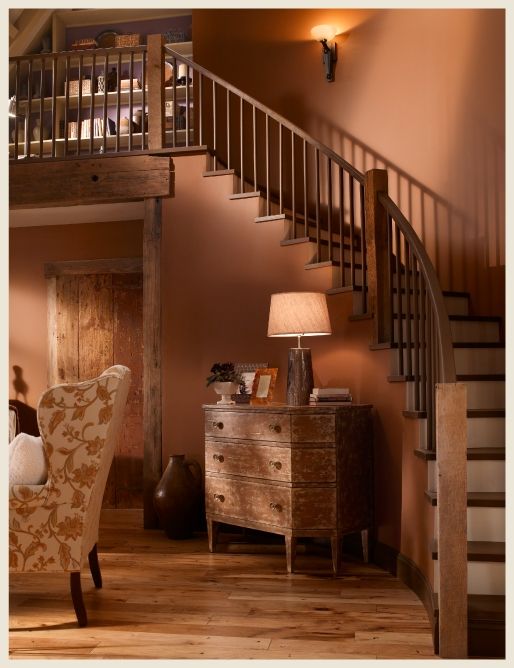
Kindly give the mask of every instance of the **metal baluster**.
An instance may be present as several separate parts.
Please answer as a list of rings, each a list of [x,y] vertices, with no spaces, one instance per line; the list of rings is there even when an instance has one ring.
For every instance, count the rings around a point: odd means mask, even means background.
[[[240,104],[240,160],[240,192],[243,193],[244,191],[244,133],[243,110],[243,98],[241,97],[239,98]]]
[[[96,55],[97,54],[93,53],[92,66],[91,72],[90,105],[90,135],[89,150],[90,154],[94,154],[94,141],[95,129],[94,125],[95,117],[94,119],[95,103],[95,79],[96,59]]]
[[[304,206],[304,236],[309,238],[308,206],[307,179],[307,144],[305,138],[303,141],[303,184]]]
[[[190,73],[189,66],[187,66],[186,73],[186,134],[185,145],[188,146],[190,145],[190,115],[191,111],[190,106],[190,83],[189,85]]]
[[[227,138],[226,136],[227,150],[227,169],[230,169],[230,147],[231,149],[230,142],[230,92],[227,87],[226,94],[226,130]]]
[[[19,118],[20,82],[20,69],[21,71],[20,61],[16,60],[15,83],[15,107],[14,130],[14,159],[18,160],[19,148],[18,134],[19,128]],[[26,131],[26,123],[25,125],[25,133]]]
[[[398,348],[400,352],[399,363],[399,375],[404,375],[404,366],[403,343],[404,339],[403,334],[403,300],[400,298],[398,305],[397,323],[398,337]],[[402,288],[401,271],[401,243],[399,226],[395,223],[395,241],[396,261],[395,266],[397,287],[400,292]],[[411,351],[408,347],[406,350],[406,356],[410,359]],[[409,295],[406,289],[406,302],[409,302]]]
[[[327,223],[328,233],[328,260],[332,261],[334,259],[333,254],[332,224],[332,162],[330,158],[328,158],[327,173],[327,186],[328,208],[327,213],[328,219]],[[341,262],[341,266],[343,266],[344,262]]]
[[[319,150],[316,146],[315,151],[315,204],[316,226],[316,262],[321,262],[321,241],[320,218],[320,175],[319,154]]]
[[[393,319],[394,309],[394,292],[393,269],[392,244],[392,218],[388,213],[387,228],[388,263],[389,296],[389,307],[390,315],[389,319],[390,325],[389,336],[389,340],[392,344],[394,341]],[[397,290],[398,298],[398,308],[400,308],[400,302],[402,298],[401,290]]]
[[[279,150],[279,214],[283,214],[283,165],[282,142],[282,125],[279,121],[279,138],[278,142]]]
[[[199,108],[198,112],[199,134],[199,145],[202,146],[203,144],[203,83],[203,77],[202,73],[198,73],[198,84]]]
[[[432,307],[427,294],[427,305],[426,312],[427,316],[426,323],[426,358],[427,380],[427,448],[432,451],[435,449],[434,436],[434,407],[433,386],[434,382],[433,369],[433,336]]]
[[[253,117],[252,121],[253,125],[253,163],[254,185],[254,191],[257,192],[257,154],[256,131],[256,110],[255,105],[252,105],[253,109]]]
[[[340,283],[342,288],[346,285],[344,268],[345,264],[344,222],[344,204],[345,200],[344,187],[344,169],[339,165],[339,185],[340,195],[339,216],[340,258],[341,259],[340,274],[341,278]]]
[[[102,152],[105,153],[107,148],[107,141],[106,139],[108,127],[107,105],[108,99],[108,54],[105,55],[104,70],[104,89],[103,112],[103,125],[102,148]]]
[[[43,56],[41,59],[40,84],[40,108],[39,112],[40,124],[39,151],[39,157],[42,158],[43,156],[43,139],[44,117],[44,99],[45,85],[44,87],[45,79],[45,59]]]
[[[217,132],[216,109],[216,83],[213,79],[212,83],[213,89],[213,166],[214,172],[217,168]]]
[[[56,138],[57,134],[56,121],[56,112],[57,108],[56,104],[57,88],[57,58],[54,54],[52,62],[52,154],[51,152],[52,157],[56,157]]]
[[[130,50],[129,73],[129,127],[128,146],[128,150],[131,151],[133,146],[132,142],[133,138],[132,139],[133,129],[132,125],[133,113],[133,74],[134,56],[134,52]]]
[[[116,97],[117,101],[116,106],[116,130],[115,151],[118,153],[120,150],[120,134],[121,99],[121,53],[118,53],[117,66],[117,93]]]
[[[413,310],[414,318],[414,367],[413,371],[414,377],[414,390],[415,394],[414,401],[414,406],[415,410],[420,410],[420,405],[421,401],[420,396],[420,319],[419,296],[419,278],[417,260],[415,256],[412,256],[413,284],[413,292],[414,306]]]
[[[404,238],[405,277],[406,307],[406,344],[409,351],[407,358],[407,368],[406,372],[409,379],[412,375],[412,354],[414,354],[412,346],[412,338],[411,334],[412,324],[412,311],[411,307],[412,303],[411,288],[411,265],[410,248],[405,237]]]
[[[294,144],[295,136],[294,132],[291,129],[291,191],[292,213],[292,238],[296,238],[296,206],[295,171],[295,148]]]
[[[80,155],[81,149],[82,123],[82,75],[83,57],[81,54],[79,57],[78,80],[78,96],[77,123],[77,155]]]
[[[270,161],[269,130],[269,117],[267,113],[265,116],[266,156],[266,215],[270,216]]]
[[[146,85],[146,51],[142,51],[141,54],[142,63],[141,82],[142,91],[141,128],[141,149],[144,150],[145,148],[145,140],[146,118],[146,93],[145,89]]]
[[[354,177],[349,174],[349,192],[350,214],[350,284],[353,288],[355,284],[355,192]]]
[[[176,126],[177,106],[177,90],[176,92],[177,84],[178,72],[177,59],[173,56],[172,63],[173,70],[172,83],[172,146],[176,148],[177,142],[177,130]]]
[[[426,386],[427,379],[426,358],[426,321],[425,298],[426,293],[424,281],[424,277],[420,276],[420,363],[420,410],[426,411],[427,407]],[[427,442],[427,447],[429,447],[428,440]]]
[[[362,296],[362,314],[367,313],[367,264],[366,260],[367,256],[366,235],[365,201],[364,185],[359,183],[360,197],[361,227],[361,239],[360,246],[361,252]]]
[[[66,58],[65,71],[65,97],[64,120],[64,155],[66,156],[68,152],[69,114],[69,91],[70,69],[70,58],[68,55]]]
[[[32,108],[32,88],[33,60],[29,58],[28,65],[28,84],[27,107],[26,121],[25,142],[25,157],[30,159],[31,147],[31,128],[32,124],[31,120]]]

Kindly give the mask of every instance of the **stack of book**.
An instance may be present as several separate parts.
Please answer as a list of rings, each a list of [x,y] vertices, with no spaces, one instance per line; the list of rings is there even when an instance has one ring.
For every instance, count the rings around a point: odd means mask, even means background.
[[[352,397],[348,388],[331,387],[333,388],[313,388],[309,401],[310,405],[316,405],[330,403],[334,403],[338,404],[352,402]]]

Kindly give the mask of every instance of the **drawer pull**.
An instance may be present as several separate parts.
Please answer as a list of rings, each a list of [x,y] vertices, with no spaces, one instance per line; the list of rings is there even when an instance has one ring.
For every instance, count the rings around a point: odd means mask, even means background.
[[[282,507],[281,505],[277,503],[271,502],[269,505],[269,506],[273,511],[280,512],[282,511]]]
[[[281,426],[278,424],[269,424],[269,430],[272,432],[276,433],[280,433],[281,429]]]
[[[224,502],[225,498],[223,494],[219,494],[215,493],[213,496],[215,501],[222,503]]]
[[[282,465],[280,461],[276,461],[270,460],[269,462],[269,466],[274,469],[276,470],[280,470],[282,467]]]
[[[224,426],[223,422],[219,421],[214,421],[212,422],[212,426],[215,430],[216,429],[222,430]]]
[[[224,456],[220,454],[213,454],[213,460],[219,462],[219,463],[223,463],[224,461]]]

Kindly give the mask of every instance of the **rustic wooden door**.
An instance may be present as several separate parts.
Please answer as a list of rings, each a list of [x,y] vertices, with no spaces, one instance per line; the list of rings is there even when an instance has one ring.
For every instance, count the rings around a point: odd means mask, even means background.
[[[142,275],[141,271],[129,271],[134,266],[126,262],[114,261],[106,267],[105,262],[97,266],[93,260],[89,263],[66,263],[47,265],[49,305],[49,384],[79,381],[94,377],[113,364],[124,364],[132,370],[132,381],[121,434],[116,449],[102,505],[109,508],[143,508],[143,306]],[[93,272],[96,266],[99,273]]]

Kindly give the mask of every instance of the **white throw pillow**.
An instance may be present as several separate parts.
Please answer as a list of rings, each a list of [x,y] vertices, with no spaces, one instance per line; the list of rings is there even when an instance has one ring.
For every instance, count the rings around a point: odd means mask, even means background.
[[[23,433],[19,433],[9,444],[9,486],[24,484],[29,485],[33,485],[44,484],[47,479],[47,465],[45,457],[42,438]]]

